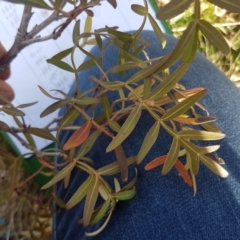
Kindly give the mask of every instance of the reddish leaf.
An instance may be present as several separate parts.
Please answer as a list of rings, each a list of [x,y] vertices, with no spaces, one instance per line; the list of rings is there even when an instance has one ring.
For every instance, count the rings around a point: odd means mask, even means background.
[[[86,123],[73,133],[73,134],[64,145],[63,148],[63,150],[68,150],[81,145],[87,138],[89,136],[91,127],[91,121],[87,121]]]
[[[159,166],[163,164],[164,164],[165,161],[167,157],[167,155],[163,155],[163,156],[158,157],[153,160],[146,165],[145,165],[144,169],[146,170],[150,170]]]
[[[184,180],[189,186],[193,186],[193,183],[191,178],[188,172],[184,166],[178,158],[177,161],[176,160],[174,167],[175,165],[176,170],[177,169],[181,176]]]

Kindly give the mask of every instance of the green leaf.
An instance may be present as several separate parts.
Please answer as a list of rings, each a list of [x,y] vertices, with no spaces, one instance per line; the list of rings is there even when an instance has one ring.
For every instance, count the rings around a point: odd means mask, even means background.
[[[92,28],[92,17],[88,16],[87,16],[85,23],[84,29],[84,33],[90,33]]]
[[[84,208],[83,217],[83,223],[84,227],[88,226],[90,222],[93,211],[97,200],[98,195],[99,181],[98,177],[94,176],[94,177],[90,184],[87,194]]]
[[[200,20],[198,23],[199,28],[205,37],[217,48],[224,54],[226,55],[230,53],[230,49],[229,46],[224,38],[220,32],[213,26],[208,22],[204,20]]]
[[[96,65],[95,64],[96,61],[99,62],[101,61],[101,58],[96,58],[98,59],[93,59],[86,61],[79,66],[77,70],[79,72],[90,68]]]
[[[74,44],[78,44],[78,42],[80,34],[80,19],[78,19],[75,23],[72,35],[72,40]]]
[[[60,60],[66,57],[70,54],[71,54],[74,49],[74,47],[70,47],[72,48],[69,48],[60,52],[52,57],[51,59],[59,59]]]
[[[138,67],[139,64],[138,64],[134,62],[126,62],[126,63],[115,66],[111,69],[111,72],[116,73],[117,71],[117,73],[131,69]]]
[[[136,4],[132,4],[131,7],[132,11],[133,11],[139,15],[140,15],[144,16],[148,14],[148,13],[147,9],[143,6]]]
[[[205,88],[197,93],[189,97],[173,107],[169,110],[164,115],[162,118],[162,120],[167,121],[179,116],[180,115],[184,113],[193,105],[203,97],[207,92],[207,91]]]
[[[160,8],[157,14],[157,19],[164,20],[170,19],[180,14],[186,10],[190,5],[193,1],[194,0],[171,0],[169,3]]]
[[[91,80],[93,80],[93,81],[98,83],[100,85],[109,90],[112,90],[113,91],[121,89],[124,85],[125,87],[125,83],[123,82],[118,81],[112,82],[104,82],[100,81],[96,78],[92,76],[91,75]]]
[[[6,106],[2,106],[4,107],[0,108],[0,111],[2,111],[9,115],[14,116],[25,116],[25,113],[18,109],[12,106],[10,107]]]
[[[190,165],[190,169],[192,173],[192,174],[197,175],[199,170],[199,157],[196,153],[190,152],[189,151]]]
[[[174,49],[171,53],[169,58],[175,60],[179,59],[188,47],[192,37],[196,34],[197,23],[194,21],[192,21],[188,26],[181,37],[178,41]]]
[[[72,100],[71,98],[72,102],[76,103],[80,105],[92,105],[97,104],[99,103],[99,99],[95,98],[87,97],[83,98],[79,98],[81,99],[77,98],[72,98]]]
[[[70,99],[69,95],[62,91],[57,89],[53,89],[49,91],[55,91],[59,93],[65,97],[65,99]]]
[[[68,202],[66,204],[66,208],[67,210],[70,209],[79,203],[86,195],[88,191],[90,185],[93,179],[93,177],[91,174],[80,186],[72,196]]]
[[[148,12],[148,18],[150,22],[155,33],[159,39],[162,44],[162,47],[165,48],[166,44],[166,40],[165,36],[161,30],[158,23],[155,20]]]
[[[207,0],[211,3],[214,4],[219,7],[222,8],[223,8],[229,11],[230,12],[236,13],[240,13],[240,4],[239,0]]]
[[[137,158],[137,163],[140,164],[152,147],[157,139],[157,138],[159,134],[160,126],[160,124],[157,120],[155,123],[148,132],[145,137],[139,152]]]
[[[43,0],[6,0],[9,2],[16,4],[30,5],[30,6],[38,8],[49,9],[51,10],[52,8],[46,4]]]
[[[75,162],[72,162],[70,163],[55,175],[53,179],[48,182],[48,183],[41,187],[43,188],[40,189],[46,189],[52,186],[56,183],[63,179],[66,176],[71,172],[75,165]]]
[[[197,130],[185,130],[178,132],[178,134],[180,137],[192,140],[202,140],[206,141],[215,140],[219,140],[225,137],[225,134],[216,132],[212,132]]]
[[[19,105],[15,108],[26,108],[34,105],[39,102],[37,101],[35,102],[24,104]]]
[[[138,81],[150,76],[151,75],[156,74],[159,67],[159,62],[155,63],[152,63],[154,64],[148,66],[134,74],[134,75],[127,80],[127,82],[128,84],[137,82]]]
[[[165,95],[167,93],[175,86],[175,84],[179,82],[189,68],[189,63],[182,63],[177,69],[153,90],[146,98],[147,99],[152,99],[154,100],[160,97]]]
[[[71,66],[64,62],[58,59],[54,58],[50,59],[48,59],[47,62],[58,67],[59,68],[70,72],[74,72],[74,70]]]
[[[26,131],[26,132],[42,138],[54,141],[55,143],[57,140],[48,130],[39,128],[35,128],[29,127],[31,128],[27,128]]]
[[[134,188],[132,189],[118,192],[113,194],[112,196],[121,201],[132,199],[135,195],[136,193],[136,189]]]
[[[101,36],[95,31],[95,38],[100,51],[101,53],[103,49],[102,40]]]
[[[58,98],[52,96],[45,90],[40,86],[38,85],[39,88],[42,93],[48,97],[53,99],[56,100],[60,100],[62,99]]]
[[[143,105],[139,104],[135,106],[135,107],[124,123],[117,135],[116,135],[112,141],[108,146],[106,150],[106,152],[110,152],[111,151],[121,144],[130,134],[133,130],[137,124],[139,119],[141,115],[142,110],[142,106]]]
[[[111,129],[116,132],[120,132],[119,131],[121,127],[117,122],[113,121],[109,121],[108,124]]]
[[[172,143],[168,154],[167,153],[167,157],[164,163],[162,171],[162,175],[165,175],[171,170],[175,163],[178,157],[178,156],[180,150],[180,146],[178,138],[174,138]]]
[[[71,100],[67,99],[68,100],[60,100],[52,104],[45,109],[40,115],[41,118],[46,116],[50,114],[60,108],[61,108],[69,103],[70,103]]]
[[[111,116],[111,108],[109,100],[107,96],[107,94],[103,94],[101,97],[101,101],[103,109],[104,114],[107,120],[109,120]]]
[[[97,170],[98,174],[104,176],[110,176],[116,174],[120,172],[120,168],[118,162],[113,162],[115,163],[112,163],[106,166],[102,167]],[[127,158],[127,164],[128,166],[136,162],[136,158],[134,157],[129,157],[131,158]]]
[[[98,223],[106,214],[111,205],[111,201],[110,198],[108,198],[101,207],[96,215],[91,221],[90,223],[93,225],[94,224]]]
[[[220,165],[216,162],[214,161],[210,158],[205,155],[200,155],[200,158],[203,164],[214,173],[219,176],[223,178],[226,178],[228,176],[228,172]]]
[[[183,54],[182,58],[183,62],[192,62],[195,58],[198,48],[198,26],[196,25],[195,29],[194,27],[189,38],[187,46],[184,51]]]
[[[90,151],[97,139],[100,135],[102,132],[99,130],[95,130],[87,139],[82,145],[77,157],[78,159],[84,156]]]
[[[214,145],[210,146],[198,147],[199,149],[198,153],[199,151],[199,155],[200,154],[204,155],[205,154],[211,153],[217,151],[220,147],[220,145]]]
[[[108,33],[114,36],[115,36],[121,40],[125,41],[128,40],[132,40],[133,38],[131,34],[125,32],[121,32],[114,29],[115,28],[111,28],[107,26],[106,25],[106,29]]]

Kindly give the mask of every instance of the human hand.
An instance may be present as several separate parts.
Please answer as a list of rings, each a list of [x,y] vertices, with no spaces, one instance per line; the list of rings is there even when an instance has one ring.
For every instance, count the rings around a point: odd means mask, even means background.
[[[1,95],[7,99],[7,100],[12,101],[14,97],[14,92],[11,86],[4,81],[9,78],[10,74],[10,69],[0,73],[0,95]],[[7,52],[3,45],[0,42],[0,60]],[[4,104],[4,102],[0,100],[0,104]]]

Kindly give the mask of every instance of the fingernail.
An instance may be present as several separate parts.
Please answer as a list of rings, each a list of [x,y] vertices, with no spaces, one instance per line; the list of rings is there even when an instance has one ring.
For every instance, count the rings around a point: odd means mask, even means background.
[[[3,98],[1,99],[0,100],[0,102],[3,103],[9,103],[9,100],[10,102],[13,98],[14,97],[12,93],[7,91],[0,91],[0,98]]]

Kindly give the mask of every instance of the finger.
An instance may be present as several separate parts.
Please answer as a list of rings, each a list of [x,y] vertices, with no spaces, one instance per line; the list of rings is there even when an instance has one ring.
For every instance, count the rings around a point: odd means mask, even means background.
[[[4,97],[9,101],[12,101],[14,97],[14,92],[11,86],[5,82],[0,80],[0,95]],[[4,104],[7,102],[4,102],[0,100],[0,104]]]
[[[10,69],[8,69],[2,72],[0,72],[0,77],[2,80],[6,80],[10,75]],[[1,43],[0,41],[0,60],[7,52],[3,45]]]

